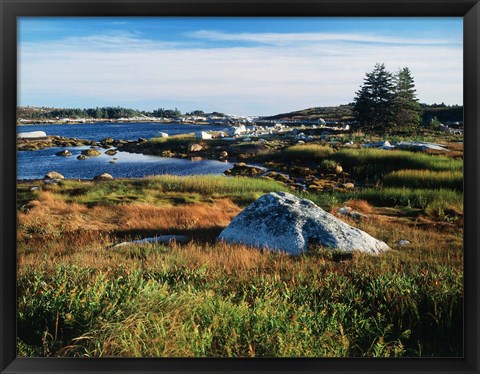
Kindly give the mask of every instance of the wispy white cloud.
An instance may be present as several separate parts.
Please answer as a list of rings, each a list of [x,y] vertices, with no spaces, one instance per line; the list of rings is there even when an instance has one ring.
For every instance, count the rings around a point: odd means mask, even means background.
[[[280,47],[274,44],[246,46],[196,46],[147,40],[135,33],[110,33],[103,35],[63,39],[59,41],[21,44],[19,51],[19,89],[21,105],[50,103],[31,102],[47,97],[56,105],[67,97],[78,101],[78,106],[130,104],[135,107],[150,109],[172,103],[184,111],[195,109],[218,110],[240,114],[270,114],[308,107],[346,103],[352,100],[367,71],[371,70],[376,62],[384,62],[391,71],[409,65],[415,78],[419,100],[426,102],[462,103],[462,46],[435,44],[427,46],[407,43],[366,45],[342,40],[319,40],[305,44],[291,43]],[[148,108],[143,103],[150,103]]]
[[[451,38],[452,39],[412,38],[405,38],[390,36],[385,36],[373,34],[333,33],[322,32],[312,33],[229,33],[220,31],[204,30],[200,30],[188,34],[191,37],[213,41],[227,41],[250,42],[276,45],[280,45],[303,42],[312,43],[330,41],[336,41],[370,43],[402,44],[415,45],[423,45],[458,44],[458,40]]]
[[[155,41],[143,38],[141,33],[132,31],[117,30],[113,30],[106,33],[83,36],[71,36],[60,39],[40,42],[26,42],[21,44],[21,48],[37,53],[41,54],[43,50],[46,51],[59,53],[63,52],[86,51],[111,49],[127,51],[134,49],[144,49],[174,47],[179,44],[175,42],[165,42]]]

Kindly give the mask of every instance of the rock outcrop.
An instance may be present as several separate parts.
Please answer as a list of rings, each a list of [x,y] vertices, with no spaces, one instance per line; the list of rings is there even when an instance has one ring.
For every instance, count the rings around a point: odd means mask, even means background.
[[[108,149],[110,150],[105,151],[105,154],[111,156],[113,156],[117,154],[117,150],[113,149]]]
[[[51,171],[45,175],[44,179],[47,180],[59,180],[64,179],[64,176],[59,173],[55,171]]]
[[[81,154],[90,157],[95,157],[100,155],[101,154],[98,150],[94,149],[93,149],[82,150]]]
[[[73,155],[72,154],[69,150],[63,150],[61,151],[60,151],[54,154],[57,156],[66,157]]]
[[[349,225],[315,205],[312,201],[298,198],[288,193],[280,192],[276,193],[272,192],[261,197],[249,206],[233,219],[229,226],[221,232],[219,239],[232,243],[244,244],[259,248],[263,248],[285,252],[289,254],[297,255],[306,252],[310,245],[318,245],[326,248],[347,251],[352,251],[356,250],[371,254],[378,254],[390,249],[387,244],[374,238],[365,232]]]
[[[204,139],[202,140],[212,139],[212,135],[208,133],[203,131],[200,131],[195,133],[195,137],[198,139]]]
[[[252,166],[249,166],[242,162],[235,164],[233,168],[225,171],[224,172],[225,175],[234,176],[254,176],[259,175],[265,173],[264,169]]]
[[[163,236],[158,236],[150,238],[147,238],[125,242],[120,243],[113,246],[112,249],[116,249],[122,247],[134,245],[151,244],[169,244],[173,242],[179,243],[186,243],[191,239],[187,236],[183,235],[161,235]]]
[[[114,179],[113,176],[107,173],[103,173],[103,174],[98,175],[93,178],[95,180],[110,180]]]
[[[189,151],[192,152],[198,152],[203,150],[203,146],[200,144],[194,143],[196,144],[191,144],[189,147]]]
[[[47,137],[46,133],[43,131],[34,131],[30,132],[21,132],[17,133],[17,138],[24,139],[30,139],[34,140],[41,139],[46,139]]]

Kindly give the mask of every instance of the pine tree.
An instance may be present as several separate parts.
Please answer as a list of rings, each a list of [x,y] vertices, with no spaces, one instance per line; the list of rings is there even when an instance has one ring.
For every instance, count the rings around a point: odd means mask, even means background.
[[[379,130],[385,130],[392,124],[394,104],[394,91],[395,87],[392,74],[385,69],[385,65],[377,63],[372,72],[366,74],[363,85],[357,93],[355,99],[354,114],[358,122],[364,129]]]
[[[414,81],[408,66],[398,71],[395,78],[396,82],[394,105],[394,125],[399,129],[411,129],[419,126],[421,118],[421,107],[416,96],[416,91]]]

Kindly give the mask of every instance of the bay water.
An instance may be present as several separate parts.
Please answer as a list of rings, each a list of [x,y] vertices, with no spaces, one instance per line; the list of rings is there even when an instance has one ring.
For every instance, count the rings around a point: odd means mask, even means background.
[[[213,160],[199,160],[193,161],[189,159],[168,158],[123,152],[117,152],[115,156],[104,155],[105,150],[100,148],[101,155],[84,160],[80,160],[76,158],[82,150],[89,149],[88,145],[83,147],[55,147],[42,149],[34,151],[17,151],[17,180],[34,179],[41,179],[50,171],[57,171],[66,178],[79,179],[90,179],[97,175],[104,173],[109,173],[115,178],[135,178],[147,176],[166,174],[181,175],[220,174],[234,166],[230,163]],[[159,136],[160,131],[170,135],[190,133],[197,131],[213,131],[224,130],[224,126],[147,123],[95,123],[97,124],[51,125],[40,124],[20,126],[16,128],[18,132],[45,131],[47,135],[52,135],[99,141],[106,138],[133,140],[140,138],[148,139]],[[73,155],[66,157],[57,156],[54,154],[67,148]]]

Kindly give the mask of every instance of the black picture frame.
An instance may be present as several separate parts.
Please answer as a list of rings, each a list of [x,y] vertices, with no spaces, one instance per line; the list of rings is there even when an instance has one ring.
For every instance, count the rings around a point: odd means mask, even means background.
[[[229,372],[233,373],[284,372],[358,373],[362,372],[435,373],[479,373],[479,270],[479,227],[478,214],[480,207],[478,198],[479,184],[480,139],[479,135],[480,115],[479,77],[480,63],[480,5],[478,0],[279,0],[176,0],[114,0],[110,1],[68,0],[0,0],[1,36],[0,166],[0,244],[0,286],[1,308],[0,331],[0,373],[101,373],[148,373]],[[465,157],[464,167],[465,225],[465,243],[464,358],[396,359],[178,359],[122,359],[16,358],[16,162],[16,101],[17,93],[16,80],[17,54],[16,22],[18,16],[388,16],[458,16],[464,18],[464,109],[465,135],[464,139]]]

